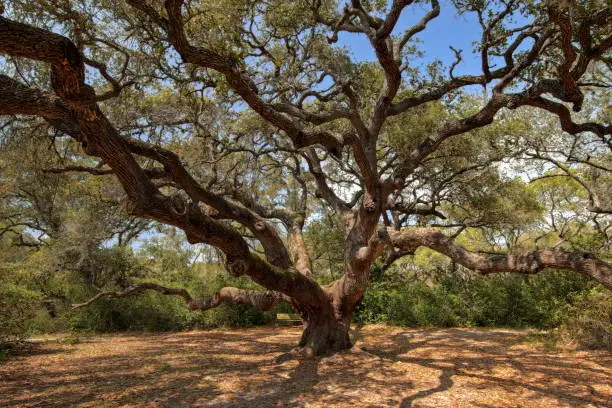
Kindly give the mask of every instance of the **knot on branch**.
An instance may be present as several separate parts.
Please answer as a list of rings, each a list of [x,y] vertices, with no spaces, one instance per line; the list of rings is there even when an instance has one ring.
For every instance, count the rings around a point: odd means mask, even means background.
[[[232,276],[237,277],[244,275],[248,270],[249,266],[247,261],[239,259],[240,260],[228,261],[227,266],[228,271],[229,271]]]
[[[373,212],[376,210],[377,204],[376,200],[370,194],[366,192],[366,194],[364,198],[363,205],[364,209],[368,212]]]
[[[261,220],[255,222],[254,227],[257,231],[261,231],[265,230],[266,226],[265,221]]]
[[[171,197],[171,202],[172,210],[178,215],[185,215],[187,211],[187,206],[184,199],[180,196],[179,195],[175,195]]]

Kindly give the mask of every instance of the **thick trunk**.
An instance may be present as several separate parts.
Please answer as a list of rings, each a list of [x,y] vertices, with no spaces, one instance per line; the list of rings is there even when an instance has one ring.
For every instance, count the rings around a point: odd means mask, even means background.
[[[352,346],[349,335],[349,331],[352,315],[352,313],[345,313],[340,317],[336,315],[330,310],[324,310],[307,318],[304,323],[304,329],[298,346],[303,350],[305,356],[309,356],[329,354],[334,352],[351,348]]]

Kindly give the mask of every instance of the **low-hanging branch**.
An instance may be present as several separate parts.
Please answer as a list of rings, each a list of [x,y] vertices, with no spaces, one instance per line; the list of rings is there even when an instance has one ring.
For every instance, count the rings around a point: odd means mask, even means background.
[[[484,275],[493,273],[508,272],[527,274],[534,274],[548,268],[572,270],[585,275],[592,277],[609,289],[612,289],[612,267],[607,263],[594,257],[588,253],[568,252],[545,250],[514,254],[487,255],[469,250],[434,228],[417,228],[398,231],[392,228],[387,228],[378,232],[385,242],[397,248],[413,253],[418,247],[427,247],[447,256],[460,265]]]
[[[185,301],[189,309],[193,311],[204,311],[218,306],[225,301],[236,303],[249,305],[257,309],[264,311],[270,310],[280,302],[281,298],[280,294],[273,292],[264,292],[253,290],[249,290],[232,287],[224,287],[210,297],[194,298],[185,289],[171,288],[163,286],[158,284],[145,282],[132,285],[121,291],[102,291],[85,302],[71,305],[73,309],[85,307],[100,299],[112,299],[140,295],[149,290],[158,292],[165,295],[181,296]]]

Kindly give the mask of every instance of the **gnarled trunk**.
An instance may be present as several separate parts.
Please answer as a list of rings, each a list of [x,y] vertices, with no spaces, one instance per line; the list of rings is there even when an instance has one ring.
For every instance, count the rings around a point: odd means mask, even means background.
[[[351,319],[351,316],[338,318],[332,313],[322,312],[318,314],[307,318],[304,323],[304,329],[299,344],[299,346],[307,356],[328,354],[337,351],[348,349],[352,347],[349,335],[349,331]]]
[[[352,316],[357,304],[354,302],[347,302],[348,299],[341,289],[342,285],[337,282],[323,289],[328,297],[328,301],[315,310],[305,314],[304,329],[300,340],[299,345],[303,352],[306,356],[327,354],[342,350],[348,349],[352,347],[352,343],[350,339],[349,332]]]

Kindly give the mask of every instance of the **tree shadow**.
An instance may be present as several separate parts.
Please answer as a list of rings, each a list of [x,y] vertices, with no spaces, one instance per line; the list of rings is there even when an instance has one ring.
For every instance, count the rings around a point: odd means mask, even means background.
[[[538,405],[543,398],[550,404],[578,406],[587,405],[605,406],[608,395],[605,385],[610,376],[610,361],[604,354],[583,353],[580,357],[536,348],[522,343],[523,333],[508,331],[452,330],[406,330],[390,329],[363,331],[359,345],[365,352],[349,351],[322,358],[277,360],[292,349],[300,335],[299,328],[257,328],[246,330],[216,330],[188,333],[123,335],[97,338],[90,343],[73,345],[45,345],[39,354],[12,360],[0,368],[0,406],[15,407],[46,406],[99,406],[196,407],[209,408],[232,407],[390,407],[443,406],[438,400],[459,401],[468,393],[472,396],[468,406],[505,406],[488,401],[489,394],[498,393],[507,398],[519,398],[522,405]]]
[[[199,408],[228,408],[251,407],[270,407],[277,406],[281,403],[286,403],[294,401],[302,394],[310,392],[320,379],[317,371],[319,362],[319,359],[298,359],[296,367],[290,372],[289,377],[285,380],[279,380],[272,384],[268,384],[267,389],[260,392],[254,395],[241,396],[230,401],[211,401],[197,405]]]
[[[531,401],[544,397],[555,400],[561,405],[581,406],[593,404],[597,406],[608,404],[612,399],[612,394],[599,391],[589,382],[604,384],[610,377],[610,359],[604,359],[597,362],[592,359],[586,359],[576,362],[568,363],[564,361],[566,354],[559,351],[546,351],[536,348],[520,348],[521,351],[512,351],[515,346],[524,345],[524,335],[520,335],[515,331],[502,331],[449,329],[451,330],[406,331],[397,333],[392,337],[392,343],[377,349],[364,348],[368,352],[394,363],[403,362],[433,369],[440,371],[437,386],[421,390],[402,399],[400,408],[412,407],[415,400],[422,399],[451,389],[455,383],[452,378],[474,379],[483,389],[499,388],[513,392],[523,389],[531,392]],[[511,366],[515,375],[509,378],[496,372]],[[426,353],[427,358],[419,357],[424,349],[434,349],[434,353]],[[532,377],[548,378],[541,383],[533,382]],[[546,386],[551,379],[564,386]],[[600,369],[584,362],[596,363]]]
[[[420,391],[403,399],[400,404],[400,408],[410,408],[415,400],[423,398],[436,393],[445,391],[451,388],[453,384],[452,377],[454,370],[448,368],[444,368],[441,373],[439,377],[439,385],[435,387]]]

